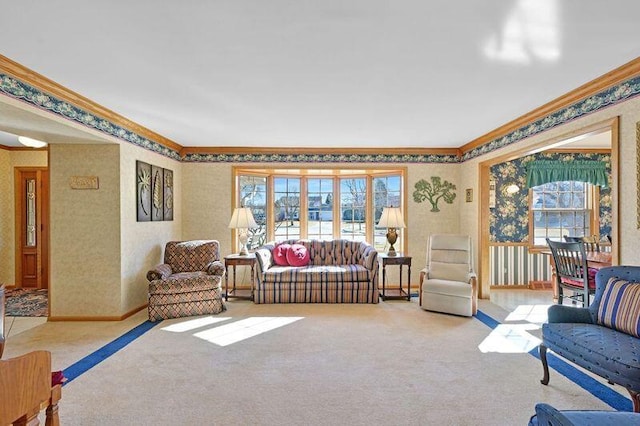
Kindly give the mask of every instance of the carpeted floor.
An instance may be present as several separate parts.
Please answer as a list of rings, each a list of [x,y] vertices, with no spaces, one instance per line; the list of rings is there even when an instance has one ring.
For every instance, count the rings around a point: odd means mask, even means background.
[[[537,345],[535,323],[521,315],[517,320],[509,319],[509,313],[489,302],[481,301],[482,311],[502,324],[489,327],[486,321],[421,311],[415,302],[394,301],[371,305],[256,305],[246,301],[233,301],[222,315],[169,320],[150,326],[109,353],[105,353],[106,330],[127,324],[75,324],[50,322],[19,335],[9,343],[9,354],[32,347],[32,341],[52,351],[54,368],[81,372],[64,387],[59,414],[64,425],[167,425],[188,424],[261,425],[323,425],[328,424],[375,425],[525,425],[537,402],[547,402],[564,409],[612,409],[608,405],[554,370],[549,387],[541,385],[542,365],[529,351]],[[76,368],[81,346],[96,352],[85,358],[94,358],[89,369]],[[144,324],[144,311],[126,322]]]
[[[48,289],[43,289],[18,288],[16,289],[6,289],[6,316],[31,317],[46,317],[48,314]]]

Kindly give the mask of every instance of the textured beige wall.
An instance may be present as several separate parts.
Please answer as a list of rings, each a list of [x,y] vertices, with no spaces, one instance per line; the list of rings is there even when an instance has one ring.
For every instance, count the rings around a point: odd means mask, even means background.
[[[120,176],[120,148],[117,144],[109,145],[64,145],[56,144],[50,146],[51,252],[50,313],[52,317],[112,317],[121,315]],[[70,176],[99,176],[99,190],[74,190],[69,187]]]
[[[458,233],[460,228],[458,211],[464,200],[464,192],[459,184],[459,165],[451,164],[430,164],[426,165],[410,164],[407,167],[407,190],[408,220],[407,227],[404,231],[408,238],[408,253],[413,257],[411,282],[413,287],[417,289],[419,272],[425,265],[427,237],[432,233]],[[183,239],[213,238],[220,241],[222,256],[234,252],[231,242],[231,232],[227,227],[232,212],[231,197],[233,188],[232,173],[232,164],[195,163],[184,163],[183,168],[183,189],[182,193],[183,215]],[[439,176],[457,185],[457,197],[451,205],[441,201],[439,205],[441,211],[437,213],[430,212],[429,202],[417,203],[413,201],[414,184],[421,179],[430,180],[431,176]],[[388,272],[390,282],[397,282],[397,268],[390,268]],[[349,167],[371,168],[373,164],[356,164],[348,163]],[[338,168],[346,164],[321,164],[322,168]],[[245,285],[248,276],[244,270],[238,273]],[[296,164],[296,167],[318,167],[318,164]],[[269,167],[290,167],[288,164],[269,164]]]
[[[176,161],[130,144],[122,144],[120,150],[120,201],[121,209],[120,214],[121,234],[121,314],[123,315],[147,303],[147,295],[148,283],[146,276],[147,271],[162,261],[164,247],[167,241],[182,239],[182,206],[181,202],[182,184],[182,164]],[[174,186],[174,221],[145,222],[137,222],[136,209],[136,159],[161,167],[173,170]]]
[[[0,282],[9,285],[15,285],[15,208],[14,173],[15,167],[47,167],[47,151],[41,151],[30,150],[20,151],[12,151],[0,149]]]
[[[640,99],[636,99],[611,107],[532,137],[485,156],[463,163],[460,172],[460,181],[465,188],[474,188],[474,194],[478,194],[479,164],[499,155],[506,154],[525,147],[533,146],[545,141],[553,140],[591,125],[620,116],[620,156],[619,215],[620,263],[630,265],[640,265],[640,252],[637,248],[637,242],[640,237],[640,231],[636,226],[637,178],[636,134],[635,125],[640,119]],[[479,220],[478,199],[474,197],[474,203],[462,203],[459,214],[461,228],[469,231],[477,244],[479,236]]]

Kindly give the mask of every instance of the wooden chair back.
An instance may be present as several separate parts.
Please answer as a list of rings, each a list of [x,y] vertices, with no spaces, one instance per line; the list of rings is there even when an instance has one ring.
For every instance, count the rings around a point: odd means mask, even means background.
[[[585,246],[585,250],[587,251],[594,252],[600,252],[600,246],[598,238],[595,236],[586,236],[584,237],[583,238],[583,242]]]
[[[576,293],[578,297],[565,296],[582,302],[586,308],[589,304],[589,294],[595,293],[595,287],[591,288],[589,285],[589,272],[585,247],[583,242],[569,242],[553,241],[547,238],[547,243],[551,251],[553,259],[556,279],[559,292],[559,298],[558,303],[562,305],[563,289],[569,289]]]
[[[59,426],[58,403],[61,397],[61,385],[51,386],[51,354],[47,351],[34,351],[21,356],[5,360],[0,360],[0,425],[14,424],[23,425],[39,425],[38,415],[42,409],[46,409],[46,426]]]

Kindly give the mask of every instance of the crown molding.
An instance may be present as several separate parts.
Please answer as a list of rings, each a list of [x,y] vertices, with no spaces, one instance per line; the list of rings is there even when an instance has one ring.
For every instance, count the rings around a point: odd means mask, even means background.
[[[179,161],[192,162],[330,162],[348,163],[365,162],[390,163],[458,163],[483,155],[544,131],[631,98],[640,94],[640,57],[458,148],[295,148],[295,155],[290,147],[265,148],[255,147],[184,147],[76,93],[0,54],[0,93],[138,146]]]
[[[580,101],[599,94],[611,88],[635,77],[640,76],[640,57],[639,57],[561,96],[538,108],[511,121],[460,147],[463,155],[468,153],[499,138],[517,130],[521,129],[535,122],[543,119],[558,111],[568,108]]]
[[[182,146],[171,140],[143,126],[138,124],[115,112],[69,89],[30,69],[0,54],[0,71],[16,78],[57,98],[84,110],[97,116],[108,120],[115,125],[128,129],[147,139],[157,142],[173,150],[179,151]]]

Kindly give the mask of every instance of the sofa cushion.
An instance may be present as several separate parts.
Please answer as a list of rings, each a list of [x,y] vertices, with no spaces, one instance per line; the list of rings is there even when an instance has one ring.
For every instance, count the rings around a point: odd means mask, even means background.
[[[272,252],[273,261],[276,265],[285,266],[289,265],[287,258],[287,254],[291,247],[291,244],[282,243],[284,244],[279,244],[275,246]]]
[[[636,389],[640,388],[640,339],[625,333],[592,323],[547,323],[542,325],[543,343],[550,349],[567,359],[605,378],[622,385]]]
[[[305,246],[300,244],[293,244],[288,250],[286,254],[286,258],[289,265],[296,267],[304,266],[308,265],[310,260],[310,256],[309,252]]]
[[[311,265],[303,267],[291,267],[273,266],[266,271],[264,275],[264,283],[302,283],[323,282],[327,283],[332,282],[365,282],[370,280],[372,272],[361,265]]]
[[[640,337],[640,283],[631,282],[617,278],[610,278],[605,287],[600,305],[598,310],[597,323],[616,330],[632,335],[636,337]]]

